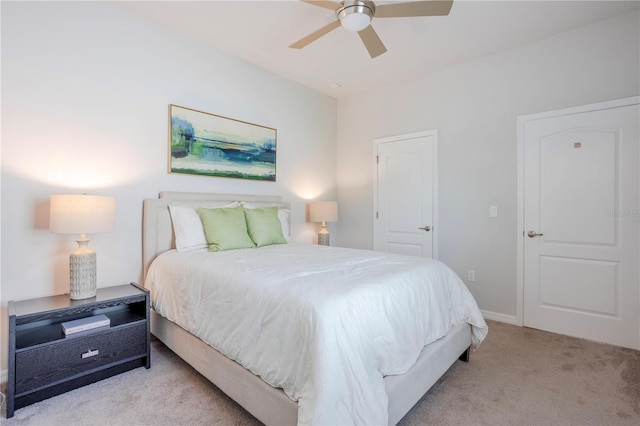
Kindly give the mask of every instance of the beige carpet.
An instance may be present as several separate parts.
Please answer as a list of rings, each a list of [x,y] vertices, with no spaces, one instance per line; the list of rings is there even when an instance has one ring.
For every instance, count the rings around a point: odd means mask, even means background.
[[[470,363],[457,362],[400,423],[408,425],[640,425],[640,352],[610,346],[490,321],[489,337],[472,356]],[[152,346],[152,368],[148,370],[141,368],[18,410],[12,419],[1,419],[4,425],[252,425],[258,422],[156,340]]]

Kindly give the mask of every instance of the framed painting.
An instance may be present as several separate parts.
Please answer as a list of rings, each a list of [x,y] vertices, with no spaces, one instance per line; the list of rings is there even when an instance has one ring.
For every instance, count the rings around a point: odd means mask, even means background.
[[[225,117],[175,105],[169,105],[169,173],[176,173],[272,181],[276,181],[276,147],[277,133],[276,129]]]

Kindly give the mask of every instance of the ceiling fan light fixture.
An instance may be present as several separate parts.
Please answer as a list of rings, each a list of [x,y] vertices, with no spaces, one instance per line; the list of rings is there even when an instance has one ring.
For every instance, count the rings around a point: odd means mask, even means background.
[[[358,32],[369,26],[375,12],[375,6],[372,1],[356,0],[354,1],[343,1],[341,7],[336,10],[336,15],[339,20],[342,27],[349,31]]]

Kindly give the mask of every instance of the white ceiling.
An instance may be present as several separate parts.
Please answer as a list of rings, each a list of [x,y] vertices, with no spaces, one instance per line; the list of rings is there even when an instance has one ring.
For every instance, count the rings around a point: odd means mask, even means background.
[[[590,23],[634,10],[639,11],[640,1],[502,1],[456,0],[448,17],[374,18],[372,24],[389,51],[372,60],[357,34],[338,28],[301,50],[288,48],[292,43],[336,19],[332,11],[295,0],[229,1],[159,1],[121,2],[117,4],[142,18],[152,21],[168,29],[208,44],[216,49],[337,98],[360,92],[401,79],[409,78],[528,43]],[[376,1],[378,5],[392,2]],[[338,83],[340,88],[331,88]]]

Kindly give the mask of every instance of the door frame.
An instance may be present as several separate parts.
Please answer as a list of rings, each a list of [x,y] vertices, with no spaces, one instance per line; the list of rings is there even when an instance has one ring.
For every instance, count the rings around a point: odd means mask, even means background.
[[[517,266],[516,289],[516,314],[515,323],[520,326],[524,326],[524,258],[525,252],[524,245],[525,241],[524,236],[525,232],[524,225],[524,208],[525,204],[524,183],[525,170],[524,169],[525,160],[524,155],[524,148],[525,126],[527,122],[541,119],[588,112],[592,111],[616,108],[633,105],[640,103],[640,95],[631,97],[567,108],[521,116],[517,116],[517,233]]]
[[[432,234],[432,259],[438,260],[438,232],[439,228],[438,223],[438,131],[434,129],[413,133],[397,135],[386,137],[374,138],[373,143],[372,170],[373,168],[373,204],[372,215],[373,231],[372,248],[375,247],[376,238],[378,237],[376,212],[378,211],[378,147],[380,144],[424,137],[433,137],[433,155],[434,159],[433,164],[433,206],[431,230]]]

